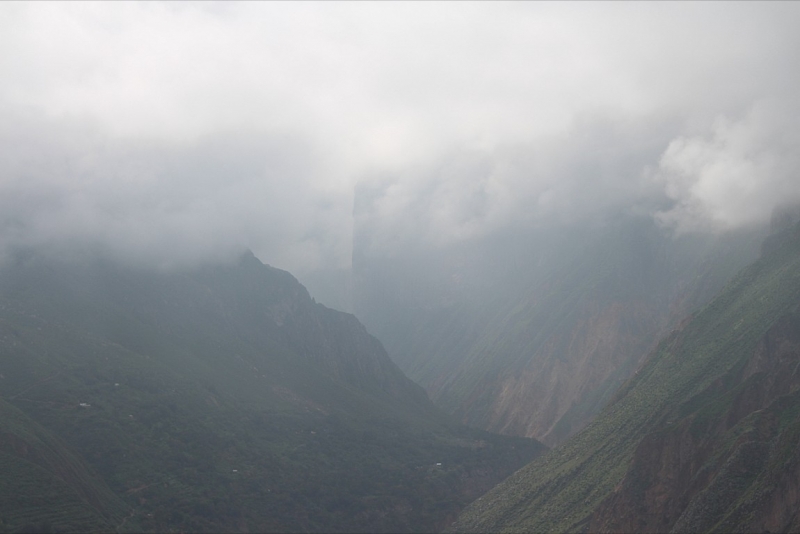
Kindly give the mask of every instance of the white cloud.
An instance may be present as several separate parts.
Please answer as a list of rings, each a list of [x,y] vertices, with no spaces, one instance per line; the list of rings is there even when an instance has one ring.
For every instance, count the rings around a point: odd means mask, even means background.
[[[788,3],[311,3],[43,3],[0,3],[0,189],[2,246],[76,239],[162,264],[202,261],[248,245],[264,260],[292,270],[347,266],[351,243],[352,187],[375,176],[388,184],[372,215],[384,217],[385,231],[427,237],[433,242],[470,239],[516,225],[571,221],[601,209],[635,205],[647,210],[659,205],[661,221],[680,229],[729,227],[762,219],[775,199],[795,194],[794,130],[754,103],[777,101],[787,115],[797,109],[800,5]],[[658,168],[658,181],[642,180],[643,167]],[[709,126],[716,117],[732,117],[726,125]]]
[[[724,116],[717,117],[708,134],[677,138],[671,142],[661,158],[656,179],[662,183],[667,194],[675,203],[672,207],[657,214],[658,220],[680,232],[688,231],[729,229],[768,221],[772,209],[779,204],[800,202],[800,127],[796,122],[798,108],[795,102],[770,100],[758,102],[742,119],[732,120]]]

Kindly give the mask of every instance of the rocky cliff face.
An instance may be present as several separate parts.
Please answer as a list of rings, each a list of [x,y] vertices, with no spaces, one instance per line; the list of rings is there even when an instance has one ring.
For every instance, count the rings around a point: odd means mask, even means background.
[[[354,260],[357,316],[383,341],[390,355],[409,376],[425,387],[436,404],[470,426],[511,435],[534,437],[550,445],[558,444],[588,423],[606,403],[612,394],[639,366],[657,341],[692,310],[707,301],[738,269],[756,257],[759,245],[755,235],[673,239],[662,234],[651,221],[635,218],[616,221],[601,229],[571,231],[553,236],[529,236],[507,243],[433,252],[416,265],[401,256],[394,264],[355,249]]]
[[[797,531],[800,505],[797,480],[800,446],[800,227],[795,226],[773,242],[763,257],[739,273],[714,299],[665,337],[591,424],[543,457],[529,464],[476,502],[459,517],[455,530],[469,532],[531,531],[646,532],[732,532]]]
[[[595,301],[575,306],[573,320],[546,338],[539,347],[530,351],[528,357],[519,367],[502,371],[497,376],[485,377],[479,387],[480,394],[466,399],[454,412],[465,423],[510,435],[535,436],[549,444],[558,443],[585,425],[608,399],[610,395],[639,364],[653,342],[665,329],[667,322],[665,315],[651,305],[641,302],[621,302],[603,303]],[[535,337],[534,324],[527,328],[529,337]],[[433,399],[439,399],[444,393],[433,389]]]
[[[800,517],[795,510],[798,499],[798,428],[796,411],[800,406],[800,314],[789,314],[780,318],[766,334],[746,364],[718,380],[702,393],[700,409],[679,421],[668,421],[665,427],[644,437],[636,450],[631,467],[622,482],[593,515],[589,528],[592,532],[701,532],[711,530],[749,532],[783,532],[796,530],[800,525]],[[725,403],[716,408],[713,401]]]

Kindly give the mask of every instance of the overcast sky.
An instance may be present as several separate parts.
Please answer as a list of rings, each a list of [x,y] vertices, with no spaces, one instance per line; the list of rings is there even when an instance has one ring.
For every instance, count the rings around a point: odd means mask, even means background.
[[[124,259],[166,267],[227,258],[248,247],[267,263],[299,273],[350,265],[354,186],[361,182],[376,192],[364,216],[396,234],[437,243],[488,235],[510,226],[558,224],[611,208],[638,210],[656,218],[668,232],[718,231],[763,221],[777,203],[800,202],[800,3],[649,2],[621,3],[494,2],[86,3],[0,3],[0,253],[16,246],[95,248]]]

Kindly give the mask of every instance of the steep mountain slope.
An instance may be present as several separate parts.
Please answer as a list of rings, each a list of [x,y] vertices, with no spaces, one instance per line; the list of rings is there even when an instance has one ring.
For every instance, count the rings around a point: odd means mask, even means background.
[[[688,237],[673,239],[663,234],[650,219],[622,217],[596,229],[578,229],[521,237],[510,242],[479,246],[472,251],[444,252],[425,260],[443,272],[422,280],[401,273],[424,271],[424,267],[387,266],[364,253],[354,253],[357,314],[385,345],[391,356],[409,376],[425,387],[436,404],[468,425],[506,434],[535,437],[553,446],[584,426],[638,366],[657,340],[690,311],[706,301],[740,268],[756,257],[759,243],[756,234],[729,235],[722,238]]]
[[[249,253],[234,264],[203,267],[191,272],[155,274],[96,259],[56,260],[35,254],[22,255],[0,269],[0,394],[7,417],[1,428],[4,474],[17,473],[14,486],[2,485],[0,520],[9,531],[28,526],[81,531],[429,531],[441,528],[466,504],[544,449],[538,442],[490,435],[454,425],[434,407],[421,388],[404,376],[376,341],[353,316],[319,306],[290,274],[264,265]],[[47,501],[36,498],[46,489]]]
[[[116,526],[124,523],[132,510],[108,488],[106,484],[82,460],[71,453],[66,445],[7,402],[0,400],[0,471],[4,475],[0,479],[0,507],[3,517],[0,526],[3,530],[19,525],[28,531],[48,531],[52,525],[58,525],[62,530],[79,531],[112,531]]]
[[[800,226],[795,226],[765,248],[764,256],[739,274],[714,300],[662,341],[643,367],[617,393],[613,401],[588,427],[556,449],[522,469],[472,505],[461,515],[455,531],[501,531],[722,532],[754,532],[798,530],[797,470],[800,447],[800,318]]]

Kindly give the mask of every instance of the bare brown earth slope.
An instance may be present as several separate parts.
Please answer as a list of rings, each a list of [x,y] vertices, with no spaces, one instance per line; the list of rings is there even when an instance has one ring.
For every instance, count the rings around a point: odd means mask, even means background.
[[[656,342],[690,312],[705,303],[740,269],[757,256],[760,237],[755,233],[710,237],[688,236],[673,238],[665,235],[648,218],[624,217],[597,228],[577,228],[460,246],[415,256],[385,258],[370,250],[368,236],[361,235],[354,253],[354,277],[356,313],[387,348],[388,353],[410,377],[425,387],[436,404],[468,425],[504,434],[533,437],[553,446],[586,425],[608,401],[615,390],[637,369]]]
[[[590,425],[560,446],[525,467],[466,509],[453,529],[462,532],[796,532],[800,527],[800,492],[797,487],[800,473],[800,225],[774,235],[764,248],[764,256],[735,277],[720,294],[661,342],[640,370],[616,394],[612,401]]]

